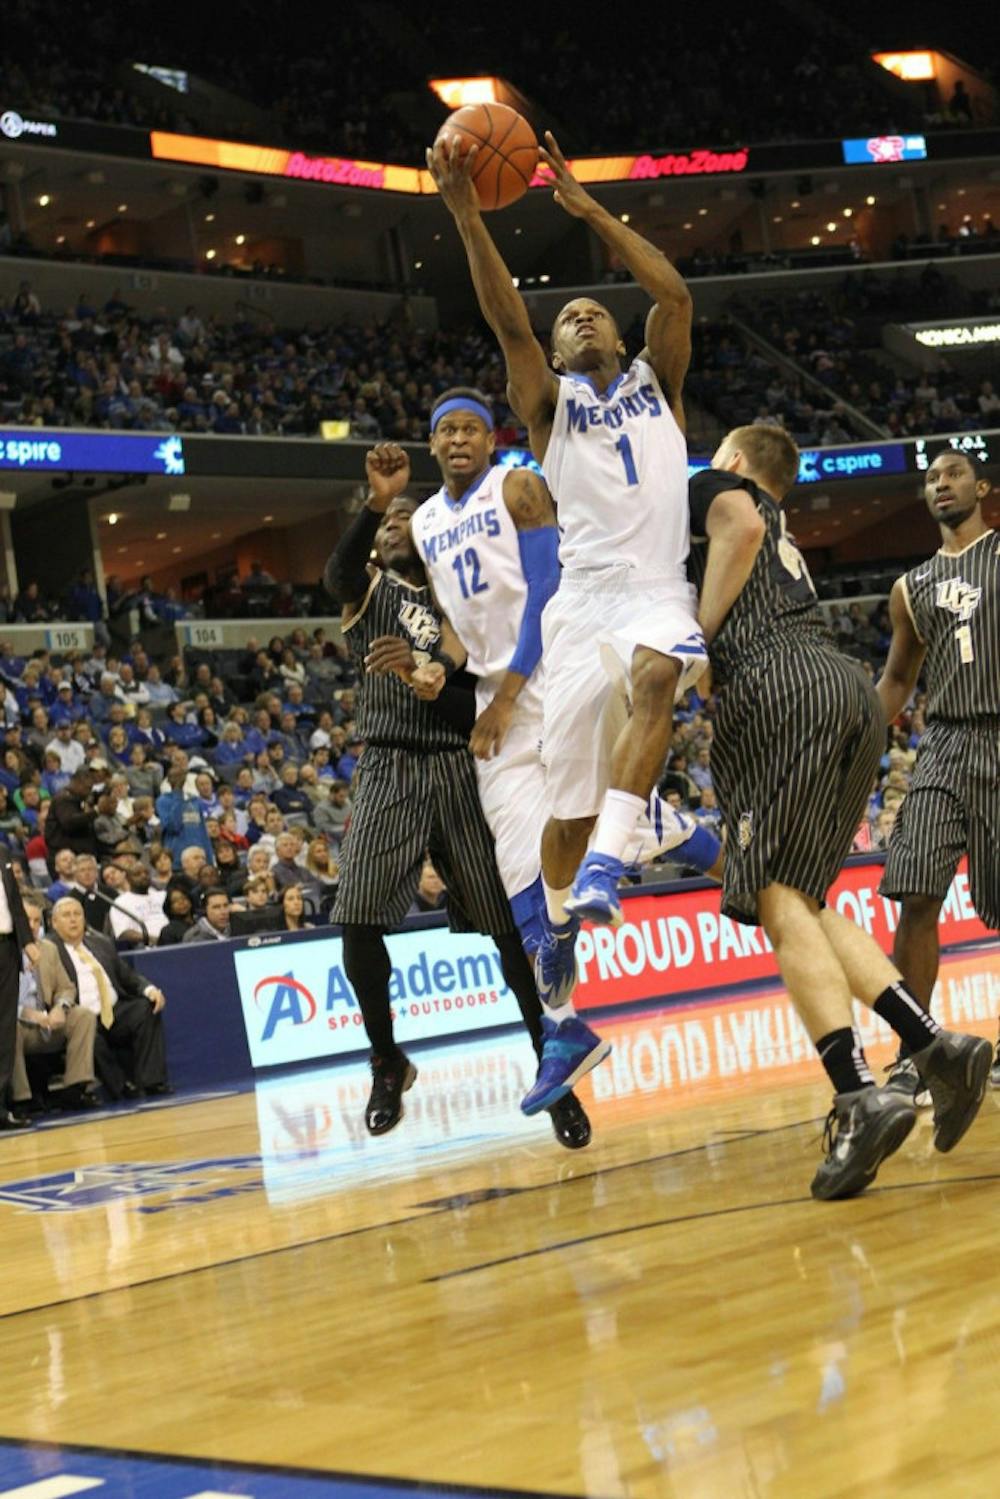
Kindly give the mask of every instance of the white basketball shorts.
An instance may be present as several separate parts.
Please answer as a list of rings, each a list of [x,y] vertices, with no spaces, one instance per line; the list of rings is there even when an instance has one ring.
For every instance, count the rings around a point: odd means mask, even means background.
[[[628,716],[633,652],[641,645],[678,660],[682,667],[676,695],[680,696],[706,671],[708,660],[704,639],[697,622],[695,589],[675,579],[635,578],[632,569],[616,566],[591,572],[566,572],[543,614],[544,703],[542,749],[550,813],[561,821],[598,815],[609,782],[611,751]]]

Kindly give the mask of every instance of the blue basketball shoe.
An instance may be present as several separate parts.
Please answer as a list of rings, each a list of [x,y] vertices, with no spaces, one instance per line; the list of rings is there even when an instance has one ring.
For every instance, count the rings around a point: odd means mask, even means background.
[[[579,1079],[598,1065],[608,1056],[612,1048],[611,1043],[600,1038],[576,1014],[558,1024],[547,1016],[542,1019],[543,1049],[536,1080],[521,1102],[521,1110],[526,1115],[531,1116],[551,1107],[568,1094]]]
[[[565,905],[566,910],[580,920],[587,920],[594,924],[616,927],[622,923],[623,917],[617,887],[626,870],[622,859],[590,852],[583,860]]]
[[[556,927],[544,914],[541,940],[535,951],[534,974],[538,995],[542,1005],[554,1010],[569,1002],[575,989],[577,980],[575,945],[580,923],[573,917]]]

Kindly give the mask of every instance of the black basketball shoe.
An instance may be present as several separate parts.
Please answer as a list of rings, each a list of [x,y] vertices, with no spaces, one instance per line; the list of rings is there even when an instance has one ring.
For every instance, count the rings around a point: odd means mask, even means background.
[[[938,1151],[946,1153],[955,1147],[973,1122],[983,1102],[993,1060],[993,1044],[984,1038],[942,1030],[929,1046],[914,1054],[914,1062],[931,1095],[934,1109],[934,1145]]]
[[[554,1134],[559,1143],[568,1149],[575,1150],[583,1148],[590,1143],[592,1136],[590,1121],[578,1099],[571,1091],[549,1109]]]
[[[403,1053],[399,1052],[395,1057],[387,1059],[375,1056],[371,1058],[373,1082],[365,1114],[366,1127],[371,1135],[381,1135],[391,1130],[398,1124],[404,1113],[402,1095],[413,1086],[418,1074],[416,1068]]]
[[[916,1111],[912,1101],[887,1088],[870,1087],[835,1096],[824,1132],[823,1147],[828,1152],[811,1185],[812,1197],[821,1200],[847,1198],[862,1192],[874,1179],[881,1163],[902,1145],[916,1122]]]

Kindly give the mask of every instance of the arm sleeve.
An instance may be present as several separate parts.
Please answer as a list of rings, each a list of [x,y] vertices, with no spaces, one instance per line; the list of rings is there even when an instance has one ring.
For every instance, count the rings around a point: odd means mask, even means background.
[[[689,508],[692,539],[702,540],[707,537],[707,520],[709,511],[714,500],[720,494],[737,489],[746,489],[756,503],[757,489],[753,481],[729,471],[706,468],[695,474],[689,482]]]
[[[559,583],[559,563],[558,556],[559,534],[556,526],[544,526],[518,532],[518,542],[523,572],[527,585],[527,597],[521,621],[517,645],[508,669],[526,677],[531,675],[542,656],[541,618],[545,605],[556,591]]]
[[[377,531],[382,517],[365,505],[359,512],[338,542],[327,563],[324,575],[324,584],[328,592],[342,604],[363,599],[369,586],[367,567]]]

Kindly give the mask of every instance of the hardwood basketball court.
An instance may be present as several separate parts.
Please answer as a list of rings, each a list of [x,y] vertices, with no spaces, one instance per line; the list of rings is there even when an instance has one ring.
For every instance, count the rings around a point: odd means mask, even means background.
[[[927,1115],[863,1199],[819,1205],[808,1197],[830,1094],[781,991],[605,1022],[616,1052],[580,1091],[596,1123],[592,1148],[573,1155],[556,1146],[546,1120],[524,1121],[516,1108],[534,1061],[521,1036],[506,1035],[415,1053],[421,1073],[398,1131],[371,1141],[361,1123],[368,1073],[358,1062],[269,1080],[252,1092],[207,1097],[0,1137],[0,1227],[7,1265],[0,1291],[4,1378],[0,1415],[0,1498],[56,1499],[69,1494],[304,1496],[359,1492],[405,1484],[628,1498],[741,1496],[981,1496],[995,1492],[1000,1454],[1000,1293],[994,1284],[1000,1213],[1000,1094],[988,1095],[979,1121],[953,1156],[934,1155]],[[991,945],[949,960],[942,969],[943,1019],[993,1037],[1000,984],[1000,949]],[[142,1479],[106,1478],[92,1449],[198,1461],[146,1466]],[[869,1034],[873,1062],[889,1060],[882,1027]]]

